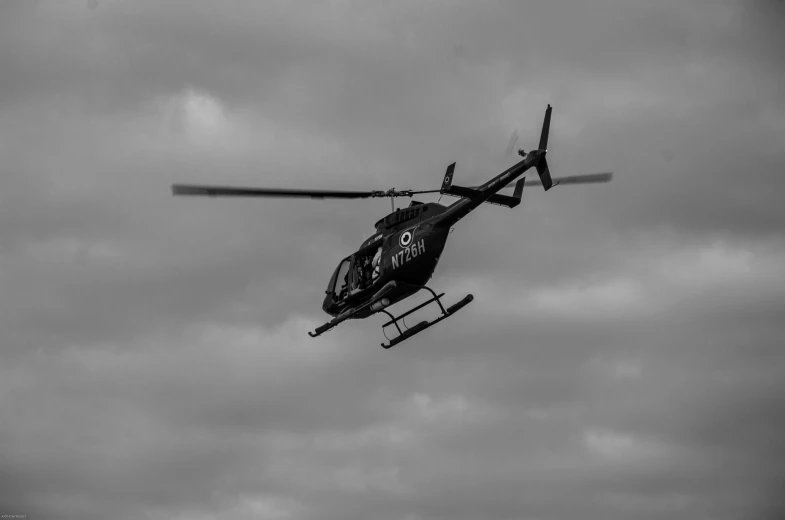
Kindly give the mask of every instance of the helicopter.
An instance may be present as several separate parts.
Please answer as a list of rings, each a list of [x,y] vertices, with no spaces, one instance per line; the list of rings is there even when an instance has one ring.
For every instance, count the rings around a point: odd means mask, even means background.
[[[521,203],[524,186],[541,184],[545,191],[559,185],[609,182],[613,176],[612,172],[552,178],[546,158],[552,108],[550,103],[546,109],[538,148],[529,152],[519,149],[520,161],[500,174],[480,186],[461,187],[453,184],[455,161],[447,167],[440,189],[423,191],[403,190],[352,191],[252,188],[181,184],[172,185],[172,195],[242,197],[286,197],[320,199],[352,199],[390,197],[392,212],[376,222],[374,235],[363,241],[357,250],[340,261],[326,287],[322,310],[333,318],[308,334],[312,337],[317,337],[349,319],[364,319],[381,312],[391,319],[382,325],[382,331],[388,342],[380,345],[388,349],[453,315],[473,300],[472,293],[445,309],[441,299],[446,293],[438,294],[426,285],[432,277],[453,226],[485,202],[513,209]],[[412,200],[406,209],[395,208],[394,198],[432,193],[456,197],[460,199],[447,207],[436,202],[424,203]],[[409,327],[404,323],[407,316],[433,303],[437,304],[441,313],[438,318]],[[387,309],[423,290],[427,290],[432,297],[396,317]],[[531,168],[536,168],[540,180],[527,181],[524,176],[515,183],[512,196],[498,193]],[[399,334],[391,339],[387,336],[386,329],[393,324]]]

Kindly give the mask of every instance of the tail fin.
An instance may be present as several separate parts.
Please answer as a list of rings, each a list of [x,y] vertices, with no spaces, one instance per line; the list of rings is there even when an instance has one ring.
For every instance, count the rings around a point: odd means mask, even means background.
[[[444,177],[443,183],[440,189],[440,192],[443,193],[447,192],[451,188],[452,184],[454,170],[456,165],[455,161],[447,167],[446,173]]]
[[[552,108],[550,104],[547,107],[544,120],[538,149],[542,151],[547,151],[547,147],[549,134],[549,129],[551,117]]]
[[[522,198],[522,194],[525,184],[525,177],[523,177],[516,183],[514,191],[513,198],[517,199],[519,203],[520,202]]]
[[[548,165],[546,158],[550,124],[552,108],[550,104],[549,104],[546,110],[538,150],[539,157],[536,167],[538,173],[545,191],[548,191],[553,185]]]
[[[547,191],[554,185],[551,177],[547,161],[544,153],[539,159],[536,168],[543,186],[544,190]]]

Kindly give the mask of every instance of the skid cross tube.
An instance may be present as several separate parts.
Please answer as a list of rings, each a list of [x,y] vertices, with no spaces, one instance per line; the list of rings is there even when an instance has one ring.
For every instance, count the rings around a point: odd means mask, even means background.
[[[399,333],[399,334],[403,334],[403,332],[396,322],[399,320],[386,310],[382,309],[381,312],[385,313],[387,315],[391,318],[391,321],[386,324],[382,327],[383,329],[383,334],[384,332],[384,327],[390,324],[391,323],[395,325]],[[386,338],[386,333],[385,336]]]
[[[384,309],[380,310],[389,316],[391,320],[382,326],[383,333],[390,343],[387,344],[381,343],[382,348],[388,349],[410,337],[449,317],[474,299],[470,293],[464,299],[445,309],[440,300],[444,293],[438,295],[432,290],[426,286],[420,286],[420,289],[427,289],[434,297],[396,317]],[[398,322],[405,319],[405,317],[434,302],[437,303],[442,313],[438,318],[430,322],[426,321],[421,322],[411,328],[407,327],[404,320],[405,332],[398,324]],[[399,331],[399,336],[392,339],[388,338],[385,332],[385,328],[392,324]]]
[[[393,319],[382,326],[384,328],[393,323],[397,325],[397,321],[402,319],[433,302],[436,301],[440,308],[443,314],[447,314],[446,310],[445,310],[440,301],[440,298],[446,294],[442,293],[438,295],[428,287],[423,287],[432,293],[433,297],[425,302],[411,309],[405,313],[397,317],[393,317],[390,313],[387,312],[385,313]]]

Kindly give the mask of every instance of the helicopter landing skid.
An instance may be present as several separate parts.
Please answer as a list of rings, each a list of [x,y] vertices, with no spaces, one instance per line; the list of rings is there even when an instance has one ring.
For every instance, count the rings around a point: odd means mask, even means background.
[[[453,305],[445,309],[440,300],[444,293],[438,295],[432,290],[426,286],[420,287],[427,290],[434,296],[432,298],[397,317],[383,309],[379,312],[383,312],[389,316],[392,320],[382,325],[383,333],[385,328],[392,324],[394,324],[400,335],[390,340],[388,344],[381,343],[382,348],[388,349],[417,334],[445,319],[449,317],[468,304],[473,300],[473,295],[469,294],[461,300]],[[399,319],[405,323],[404,318],[408,315],[434,302],[439,305],[442,315],[433,321],[423,321],[414,326],[403,331],[398,324]]]
[[[316,337],[333,328],[343,321],[351,318],[359,312],[382,298],[386,294],[396,287],[397,283],[395,281],[391,281],[386,284],[370,299],[368,301],[357,307],[348,309],[329,322],[316,328],[314,332],[307,332],[312,337]]]

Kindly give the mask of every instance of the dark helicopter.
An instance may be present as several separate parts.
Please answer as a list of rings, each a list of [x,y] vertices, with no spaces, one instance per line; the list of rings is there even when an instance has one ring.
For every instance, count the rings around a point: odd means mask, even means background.
[[[438,193],[462,199],[448,206],[411,201],[408,208],[394,210],[375,224],[376,234],[363,242],[359,249],[341,261],[329,281],[321,309],[334,318],[308,334],[315,338],[348,319],[363,319],[382,311],[391,319],[381,329],[394,325],[400,334],[382,346],[388,349],[455,313],[473,300],[471,293],[445,310],[440,300],[444,293],[438,295],[426,285],[432,276],[442,253],[452,226],[482,204],[487,203],[513,208],[520,204],[524,186],[542,184],[545,191],[557,185],[608,182],[612,176],[611,172],[556,178],[552,180],[546,158],[552,107],[547,105],[538,149],[526,153],[522,149],[517,152],[524,159],[479,187],[463,187],[452,185],[455,163],[449,164],[440,190],[414,191],[410,190],[362,191],[264,189],[194,185],[172,185],[173,195],[201,195],[205,196],[326,198],[347,199],[382,197],[408,197],[418,194]],[[432,321],[423,321],[403,331],[399,324],[408,315],[434,302],[440,307],[441,315]],[[432,298],[396,317],[386,309],[423,289],[430,291]],[[536,168],[540,181],[517,180],[512,196],[499,194],[501,190],[532,167]]]

